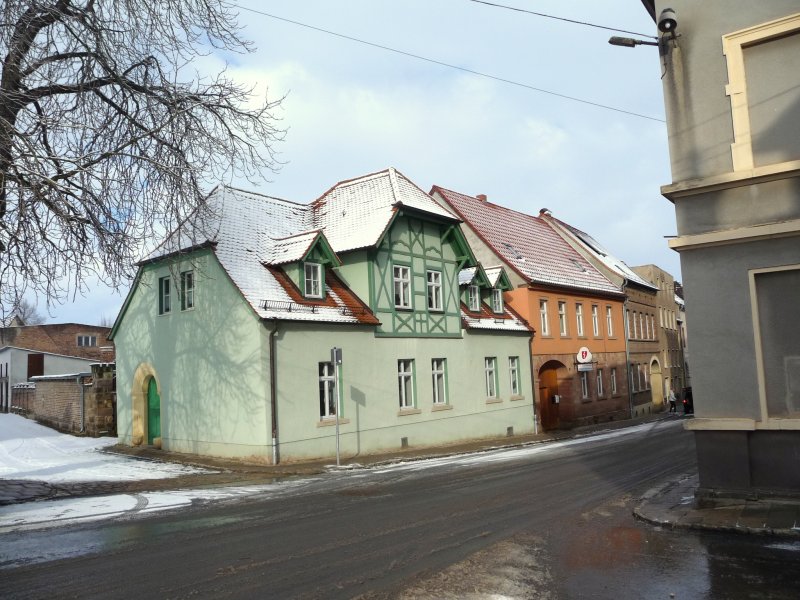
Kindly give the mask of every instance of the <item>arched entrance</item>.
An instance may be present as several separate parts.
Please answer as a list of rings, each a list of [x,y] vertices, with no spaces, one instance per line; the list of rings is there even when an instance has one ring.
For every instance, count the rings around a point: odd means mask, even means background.
[[[153,366],[147,363],[141,363],[134,373],[131,391],[132,408],[131,433],[131,444],[137,446],[145,443],[159,446],[161,435],[161,397],[163,393],[159,378]]]
[[[161,437],[160,395],[159,395],[156,381],[154,377],[148,378],[147,399],[147,444],[152,445],[156,439]]]
[[[654,409],[659,410],[664,409],[664,391],[662,370],[657,358],[653,357],[650,363],[650,370],[652,402]]]
[[[559,370],[564,370],[565,366],[560,361],[548,361],[539,369],[539,390],[541,422],[543,430],[549,430],[558,428],[560,423],[560,414]]]

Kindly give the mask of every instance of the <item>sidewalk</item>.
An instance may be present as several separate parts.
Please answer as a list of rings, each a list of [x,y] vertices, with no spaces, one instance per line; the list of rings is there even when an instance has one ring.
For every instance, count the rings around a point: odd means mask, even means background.
[[[698,475],[686,474],[678,479],[653,489],[646,493],[641,504],[633,510],[636,518],[655,525],[671,528],[785,536],[800,538],[800,499],[782,498],[735,499],[721,498],[710,500],[701,500],[695,497],[695,492],[698,488]]]
[[[269,483],[282,478],[315,475],[337,468],[333,459],[272,465],[170,452],[149,447],[135,447],[115,445],[104,451],[129,456],[134,460],[151,461],[155,463],[172,463],[204,469],[200,472],[164,479],[145,479],[122,481],[103,481],[56,483],[26,479],[0,479],[0,506],[42,500],[167,491]],[[340,468],[379,465],[517,447],[585,436],[597,432],[624,428],[651,422],[682,418],[668,413],[658,413],[636,419],[604,423],[563,431],[493,438],[439,447],[411,448],[385,453],[343,458]]]

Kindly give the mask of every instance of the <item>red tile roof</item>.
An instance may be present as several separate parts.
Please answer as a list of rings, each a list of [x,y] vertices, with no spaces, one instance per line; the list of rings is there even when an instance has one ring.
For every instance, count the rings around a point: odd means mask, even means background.
[[[432,196],[438,194],[457,215],[499,256],[518,274],[529,283],[547,285],[608,294],[622,295],[622,291],[595,268],[542,219],[434,185],[431,191]]]
[[[107,338],[111,328],[98,326],[72,323],[65,324],[50,324],[0,328],[0,348],[7,347],[12,347],[41,352],[95,360],[99,362],[113,362],[115,358],[114,345]],[[85,335],[96,336],[96,346],[78,346],[78,335]]]

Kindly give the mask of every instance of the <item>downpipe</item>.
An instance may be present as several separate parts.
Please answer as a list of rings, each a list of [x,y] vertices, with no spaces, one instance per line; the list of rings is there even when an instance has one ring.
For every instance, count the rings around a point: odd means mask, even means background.
[[[269,354],[270,386],[271,424],[272,464],[277,465],[279,461],[278,440],[277,401],[276,372],[276,355],[275,357],[276,343],[275,336],[278,330],[278,322],[276,319],[273,323],[273,328],[270,332],[269,337]]]

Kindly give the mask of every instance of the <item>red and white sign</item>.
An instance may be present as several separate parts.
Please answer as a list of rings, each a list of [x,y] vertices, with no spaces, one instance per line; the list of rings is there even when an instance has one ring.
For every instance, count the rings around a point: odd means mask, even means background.
[[[576,358],[578,363],[583,364],[590,363],[592,360],[592,354],[587,347],[581,347],[577,353]]]

